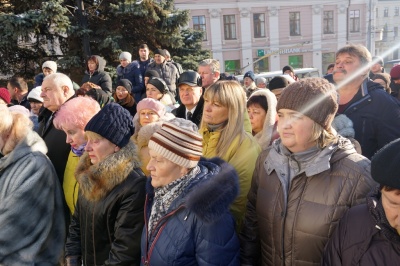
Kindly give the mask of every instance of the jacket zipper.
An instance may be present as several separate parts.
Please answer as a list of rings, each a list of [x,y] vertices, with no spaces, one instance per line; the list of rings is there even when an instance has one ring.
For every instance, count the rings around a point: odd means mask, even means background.
[[[146,266],[150,265],[150,258],[151,256],[156,243],[162,232],[167,224],[166,222],[160,229],[159,229],[155,238],[150,247],[150,249],[148,249],[148,227],[146,211],[145,212],[145,220],[146,240],[146,254],[145,258],[142,258],[144,265]],[[156,225],[155,228],[157,228],[160,223],[173,215],[181,209],[185,207],[186,206],[182,205],[178,207],[178,208],[171,212],[166,215],[159,220]],[[145,210],[147,210],[147,203],[148,197],[146,196]]]

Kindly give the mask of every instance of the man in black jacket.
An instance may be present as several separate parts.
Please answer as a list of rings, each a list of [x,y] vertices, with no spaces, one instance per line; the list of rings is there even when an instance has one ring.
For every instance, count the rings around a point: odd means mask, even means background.
[[[203,111],[203,107],[204,101],[202,96],[201,77],[197,72],[193,71],[187,71],[183,72],[178,81],[179,95],[182,104],[171,112],[177,117],[189,120],[196,124],[199,127],[201,120]]]
[[[369,65],[371,61],[371,55],[367,48],[361,45],[347,45],[337,51],[336,56],[336,61],[333,73],[324,77],[331,82],[337,84],[339,96],[339,105],[338,114],[344,114],[352,120],[355,133],[355,139],[360,143],[363,155],[370,159],[375,153],[386,144],[395,139],[400,138],[400,102],[385,91],[381,85],[373,82],[368,78],[369,70]]]

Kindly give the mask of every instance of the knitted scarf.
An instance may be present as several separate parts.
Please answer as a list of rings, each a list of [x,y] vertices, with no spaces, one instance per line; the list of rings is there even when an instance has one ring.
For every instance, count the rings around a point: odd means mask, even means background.
[[[149,236],[154,231],[157,224],[161,218],[165,216],[168,212],[172,202],[179,197],[186,187],[189,185],[191,180],[201,171],[198,165],[188,173],[182,177],[178,179],[163,187],[155,188],[154,193],[154,201],[152,207],[148,225],[148,230]]]

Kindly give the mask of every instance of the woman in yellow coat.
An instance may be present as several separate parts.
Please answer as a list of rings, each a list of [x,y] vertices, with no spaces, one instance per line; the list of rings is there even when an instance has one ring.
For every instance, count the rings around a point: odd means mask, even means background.
[[[249,190],[256,160],[260,152],[260,148],[257,142],[251,134],[245,131],[244,125],[246,108],[246,95],[238,82],[225,80],[217,82],[210,86],[204,93],[204,106],[200,132],[203,136],[203,156],[207,158],[219,157],[231,164],[237,172],[239,177],[239,181],[240,191],[238,196],[231,206],[230,209],[236,220],[237,230],[240,230],[246,208],[247,194]]]

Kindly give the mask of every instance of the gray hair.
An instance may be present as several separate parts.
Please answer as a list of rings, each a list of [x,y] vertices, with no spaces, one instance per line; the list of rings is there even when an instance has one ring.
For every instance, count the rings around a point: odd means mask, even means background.
[[[199,64],[199,66],[209,66],[211,70],[213,73],[218,72],[220,72],[220,64],[218,60],[214,59],[203,59]]]
[[[60,88],[63,86],[64,86],[68,87],[70,96],[71,96],[76,93],[75,92],[73,88],[73,84],[70,78],[66,75],[62,73],[54,73],[45,77],[44,80],[48,81],[52,81],[55,85],[56,87]]]

